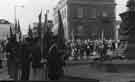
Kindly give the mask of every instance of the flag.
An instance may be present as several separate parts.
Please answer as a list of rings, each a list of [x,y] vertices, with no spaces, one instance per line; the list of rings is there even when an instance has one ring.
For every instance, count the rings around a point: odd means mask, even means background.
[[[42,20],[41,22],[42,14],[42,9],[38,17],[39,22],[38,25],[38,35],[41,39],[41,34],[42,30],[41,32],[42,28]]]
[[[48,33],[48,12],[46,11],[44,23],[44,26],[42,28],[42,41],[44,38],[44,36],[47,31]]]
[[[17,29],[17,33],[20,33],[21,31],[20,23],[18,19]]]
[[[11,26],[10,27],[10,37],[14,36],[13,35],[13,32]]]
[[[50,30],[48,26],[48,11],[46,11],[44,23],[44,27],[43,31],[44,29],[43,33],[44,35],[42,40],[43,42],[41,43],[45,46],[42,47],[44,51],[43,52],[44,55],[43,56],[45,59],[47,57],[49,49],[51,45],[51,38],[52,38]]]
[[[41,20],[42,16],[42,9],[38,17],[39,22],[38,25],[38,36],[40,40],[40,44],[41,42],[40,47],[41,57],[43,54],[43,50],[42,46],[43,48],[42,42],[43,44],[42,39],[42,18]]]
[[[60,11],[58,9],[58,24],[59,22],[58,27],[58,44],[60,48],[64,48],[63,47],[65,44],[65,40],[64,29],[63,25],[62,18]]]
[[[18,19],[17,29],[17,33],[19,41],[21,41],[22,37],[22,34],[20,24],[19,20]]]
[[[48,30],[48,11],[46,11],[46,14],[44,16],[45,16],[44,23],[43,27],[42,27],[42,34],[41,34],[41,55],[42,55],[42,61],[44,61],[44,59],[46,59],[48,55],[48,52],[50,47],[50,42],[51,40],[50,40],[50,34],[49,34],[49,30]],[[47,79],[47,71],[49,71],[47,69],[45,70],[45,75],[46,77],[45,78]],[[47,67],[46,67],[47,68]]]
[[[47,32],[49,28],[48,27],[48,11],[46,11],[44,23],[44,32]]]
[[[18,30],[17,20],[15,20],[14,30],[14,34],[16,34]]]
[[[49,37],[45,35],[47,35],[47,30],[48,26],[47,28],[48,24],[48,17],[47,19],[48,16],[46,11],[44,22],[44,27],[43,25],[41,32],[42,30],[41,39],[41,54],[43,58],[46,58],[48,52],[47,47],[48,49],[48,42],[47,44],[48,38]]]
[[[42,41],[41,41],[41,54],[42,54],[42,58],[45,59],[48,57],[49,54],[48,54],[49,49],[51,45],[51,34],[50,34],[49,28],[48,28],[48,11],[46,11],[46,14],[44,16],[45,16],[45,19],[44,19],[44,25],[42,31],[44,32],[42,33]],[[45,77],[47,79],[47,71],[49,71],[47,69],[45,71],[46,74],[45,74],[46,77]],[[47,68],[47,67],[46,67]]]
[[[29,26],[28,33],[28,37],[33,38],[33,36],[32,33],[33,35],[32,30],[30,24]]]

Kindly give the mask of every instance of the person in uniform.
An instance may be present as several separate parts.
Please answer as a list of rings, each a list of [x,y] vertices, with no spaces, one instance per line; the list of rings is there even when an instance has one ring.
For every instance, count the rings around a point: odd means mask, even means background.
[[[56,35],[54,38],[54,39],[53,43],[49,50],[49,54],[47,59],[48,61],[48,73],[49,71],[48,76],[50,80],[59,80],[62,76],[64,73],[63,69],[63,65],[65,65],[64,58],[63,53],[64,55],[64,49],[63,51],[60,47],[59,49],[59,43],[58,45],[57,39],[58,39]]]
[[[28,38],[26,38],[25,42],[23,42],[21,46],[22,50],[22,56],[21,60],[22,66],[22,75],[21,80],[29,80],[30,72],[30,68],[31,54],[31,49],[30,48],[32,39]]]
[[[39,75],[38,75],[40,71],[42,66],[41,63],[41,52],[40,45],[40,41],[38,37],[37,36],[34,40],[33,44],[34,44],[32,47],[32,66],[34,75],[33,73],[34,77],[32,78],[35,80],[40,80],[39,77]]]
[[[8,59],[8,67],[9,71],[8,69],[9,74],[11,77],[12,78],[15,80],[19,79],[18,78],[18,74],[17,69],[19,60],[17,56],[18,53],[16,53],[20,51],[18,51],[19,45],[17,41],[16,42],[16,38],[17,37],[13,36],[8,40],[8,42],[6,46],[6,50],[9,54]]]

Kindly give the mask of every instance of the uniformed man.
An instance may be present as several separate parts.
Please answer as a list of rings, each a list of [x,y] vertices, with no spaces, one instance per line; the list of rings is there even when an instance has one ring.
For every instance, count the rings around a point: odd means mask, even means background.
[[[17,80],[18,76],[17,67],[18,69],[18,61],[19,63],[18,55],[17,57],[19,50],[18,52],[19,45],[16,40],[16,37],[14,36],[12,36],[9,40],[6,46],[6,51],[9,52],[8,60],[8,64],[9,74],[12,76],[10,77],[16,80]]]
[[[22,66],[22,75],[21,80],[29,80],[30,72],[30,67],[31,55],[31,51],[30,46],[31,48],[31,43],[32,39],[28,38],[26,38],[25,42],[23,42],[22,46],[21,44],[22,52],[22,56],[21,60]]]
[[[64,73],[63,69],[63,65],[65,65],[63,54],[64,54],[64,50],[60,48],[59,49],[59,45],[57,41],[57,36],[55,37],[56,39],[55,38],[54,42],[50,48],[49,50],[48,61],[48,73],[49,71],[48,75],[50,80],[59,80],[62,76]]]
[[[32,66],[34,75],[33,73],[33,79],[36,80],[40,80],[39,75],[38,75],[41,70],[42,65],[41,64],[41,52],[40,43],[40,39],[37,37],[36,37],[33,42],[34,45],[32,47]]]

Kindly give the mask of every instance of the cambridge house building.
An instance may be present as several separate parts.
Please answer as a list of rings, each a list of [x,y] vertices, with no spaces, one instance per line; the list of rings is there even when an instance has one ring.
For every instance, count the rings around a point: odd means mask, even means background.
[[[89,39],[87,38],[94,39],[99,39],[101,36],[102,32],[104,32],[104,37],[107,39],[114,39],[115,29],[115,7],[116,5],[115,0],[60,0],[56,6],[53,11],[54,11],[54,31],[56,31],[58,27],[58,13],[57,15],[58,8],[61,12],[61,13],[63,21],[64,28],[65,34],[66,39],[69,40],[73,39],[73,36],[76,39]]]

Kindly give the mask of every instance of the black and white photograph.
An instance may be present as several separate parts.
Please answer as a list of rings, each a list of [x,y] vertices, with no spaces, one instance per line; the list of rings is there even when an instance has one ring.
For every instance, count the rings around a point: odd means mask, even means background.
[[[0,63],[0,81],[78,81],[101,82],[135,82],[135,0],[0,0]]]

